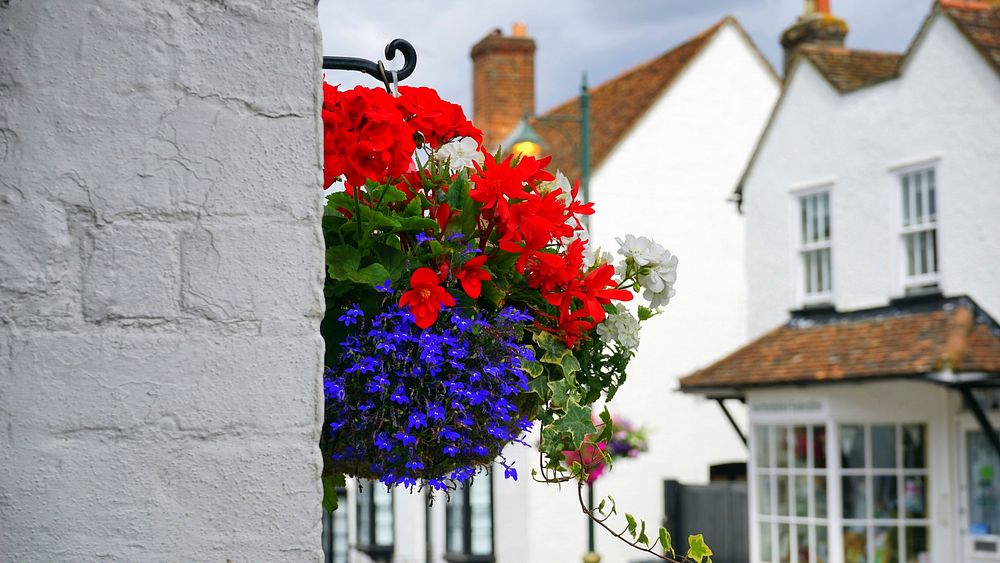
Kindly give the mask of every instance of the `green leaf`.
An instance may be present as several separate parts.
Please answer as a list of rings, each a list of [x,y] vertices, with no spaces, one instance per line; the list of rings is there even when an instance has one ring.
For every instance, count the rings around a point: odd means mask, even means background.
[[[349,274],[348,279],[355,282],[367,285],[374,286],[382,283],[386,280],[391,278],[390,274],[382,264],[376,263],[365,267],[352,274]]]
[[[669,553],[673,556],[675,556],[675,551],[672,545],[671,540],[671,536],[666,529],[661,527],[659,530],[659,540],[663,549],[664,553]]]
[[[549,397],[550,389],[548,378],[544,373],[544,369],[537,376],[533,374],[529,366],[529,372],[533,377],[528,384],[530,389],[538,395],[543,401],[547,401]],[[535,365],[541,365],[536,362],[531,362],[528,366]]]
[[[709,557],[714,554],[711,549],[706,545],[702,534],[698,534],[694,535],[689,535],[688,540],[689,548],[686,557],[692,559],[698,563],[701,563],[705,557]]]
[[[566,376],[569,376],[581,370],[581,366],[577,358],[573,355],[571,351],[567,350],[567,353],[561,358],[560,364]]]
[[[325,511],[332,512],[338,509],[337,488],[346,486],[345,476],[341,474],[327,475],[322,478],[323,490],[323,499],[322,504]]]
[[[415,217],[402,217],[397,220],[399,225],[397,230],[404,231],[423,231],[430,230],[436,234],[439,228],[438,223],[434,220],[429,218]]]
[[[652,309],[640,305],[638,308],[638,319],[640,322],[645,321],[653,317],[655,314]]]
[[[556,421],[553,426],[561,433],[567,433],[571,435],[574,445],[578,446],[582,444],[587,435],[595,432],[596,430],[591,419],[591,409],[588,407],[583,407],[571,400],[568,404],[565,414]]]
[[[361,253],[359,249],[350,245],[339,245],[328,248],[326,254],[326,261],[329,274],[332,278],[339,280],[344,280],[349,279],[350,275],[356,272],[359,266],[361,258]]]
[[[563,409],[567,408],[572,397],[572,387],[574,387],[569,380],[564,379],[559,381],[549,382],[548,386],[552,391],[552,403],[557,407]]]
[[[649,545],[649,539],[645,533],[646,525],[645,521],[640,521],[640,529],[638,535],[637,541],[644,545]]]
[[[462,169],[448,188],[446,201],[452,209],[462,210],[468,199],[469,180],[468,182],[467,171]]]
[[[606,499],[601,499],[600,503],[598,505],[595,509],[596,511],[602,515],[604,515],[604,508],[606,504]]]
[[[617,512],[616,507],[616,503],[612,496],[608,494],[607,498],[611,503],[610,513],[612,514],[616,514]]]
[[[372,192],[372,201],[381,201],[381,204],[386,204],[400,202],[406,200],[406,194],[394,186],[388,185],[381,185]]]
[[[637,524],[636,520],[630,513],[625,513],[625,517],[627,522],[627,530],[630,536],[631,535],[634,539],[636,535],[636,530]]]
[[[400,228],[400,222],[395,218],[377,211],[363,205],[360,209],[360,214],[365,225],[379,227]]]
[[[423,211],[422,202],[420,198],[414,198],[404,209],[404,213],[409,216],[423,217]]]

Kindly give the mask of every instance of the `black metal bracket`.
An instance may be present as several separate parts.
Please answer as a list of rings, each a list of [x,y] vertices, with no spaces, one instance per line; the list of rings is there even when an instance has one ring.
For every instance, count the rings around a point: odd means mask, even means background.
[[[748,447],[748,439],[741,429],[724,403],[723,399],[720,398],[716,400],[718,404],[745,447]]]
[[[968,386],[959,386],[958,389],[962,396],[967,406],[974,416],[982,431],[987,439],[992,445],[998,456],[1000,456],[1000,435],[990,422],[986,414]]]
[[[323,56],[323,70],[345,70],[362,72],[387,84],[393,81],[398,82],[406,79],[412,74],[416,66],[417,56],[414,47],[406,40],[398,38],[390,42],[385,49],[385,55],[388,60],[393,60],[397,52],[402,53],[404,60],[402,68],[397,71],[392,71],[388,74],[394,73],[394,77],[388,76],[380,61],[374,62],[363,58]]]

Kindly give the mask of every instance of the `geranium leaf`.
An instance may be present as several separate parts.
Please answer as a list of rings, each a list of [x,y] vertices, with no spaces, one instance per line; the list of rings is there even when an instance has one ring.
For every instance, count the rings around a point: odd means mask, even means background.
[[[436,234],[439,229],[438,223],[432,219],[421,217],[402,217],[397,220],[398,225],[397,231],[422,231],[431,230]]]
[[[410,216],[423,217],[423,211],[422,202],[421,198],[415,198],[410,201],[404,209],[405,215]]]
[[[689,548],[686,557],[692,559],[698,563],[701,563],[705,557],[709,557],[714,554],[711,549],[706,545],[702,534],[698,534],[694,535],[689,535],[688,540]]]
[[[348,275],[348,279],[361,284],[373,286],[391,278],[390,274],[386,268],[380,263],[374,263]]]
[[[461,170],[448,188],[446,201],[452,209],[462,210],[468,199],[468,195],[469,183],[466,170]]]
[[[329,274],[332,278],[339,280],[345,280],[358,269],[361,258],[361,253],[359,249],[350,245],[339,245],[328,248],[326,254],[326,261]]]
[[[398,228],[400,227],[400,223],[397,219],[374,210],[368,207],[362,206],[360,209],[360,213],[364,224],[367,226]]]

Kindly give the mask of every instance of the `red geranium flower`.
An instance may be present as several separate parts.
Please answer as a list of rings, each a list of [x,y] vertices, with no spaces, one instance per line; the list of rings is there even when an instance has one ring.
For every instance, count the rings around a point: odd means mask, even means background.
[[[408,306],[415,319],[415,324],[422,329],[430,327],[436,320],[442,305],[452,306],[456,304],[455,299],[443,288],[438,285],[438,276],[431,268],[423,267],[418,269],[411,275],[410,282],[411,289],[402,294],[399,303],[400,307]]]
[[[455,276],[459,281],[463,289],[471,298],[476,299],[481,295],[481,281],[493,279],[490,273],[482,269],[487,256],[477,256],[467,261],[460,271]]]

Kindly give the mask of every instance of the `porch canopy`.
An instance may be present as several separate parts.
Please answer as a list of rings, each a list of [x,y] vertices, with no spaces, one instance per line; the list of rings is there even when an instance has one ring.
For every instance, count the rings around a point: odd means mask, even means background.
[[[971,389],[978,387],[1000,386],[1000,326],[968,296],[947,297],[936,294],[892,300],[888,306],[840,313],[831,308],[796,311],[788,322],[707,367],[681,379],[680,387],[683,392],[701,394],[714,399],[744,398],[747,390],[769,386],[799,386],[842,382],[855,383],[889,379],[922,379],[949,386],[960,392],[999,454],[1000,438],[990,426]]]

